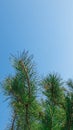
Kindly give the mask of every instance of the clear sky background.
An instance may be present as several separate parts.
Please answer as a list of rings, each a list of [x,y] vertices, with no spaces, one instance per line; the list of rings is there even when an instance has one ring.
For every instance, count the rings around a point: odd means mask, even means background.
[[[17,54],[17,51],[22,52],[25,48],[25,50],[29,50],[30,54],[34,54],[34,59],[37,65],[38,72],[42,75],[41,76],[46,74],[50,72],[57,72],[61,75],[64,80],[66,80],[71,77],[72,79],[73,77],[73,0],[0,0],[0,82],[9,74],[13,73],[13,70],[10,64],[9,58],[10,54],[11,53],[15,55]],[[9,122],[10,118],[9,117],[10,115],[8,105],[7,103],[3,102],[4,99],[2,93],[0,96],[0,130],[4,130],[6,126],[7,122]]]

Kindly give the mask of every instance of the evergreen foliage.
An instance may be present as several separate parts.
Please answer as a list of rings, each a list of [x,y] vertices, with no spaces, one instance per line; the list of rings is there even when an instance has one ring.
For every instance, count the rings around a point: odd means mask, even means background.
[[[73,80],[71,79],[69,79],[66,83],[66,85],[58,74],[52,73],[48,74],[44,79],[40,80],[38,80],[38,77],[36,72],[35,65],[33,61],[33,56],[29,56],[29,53],[24,51],[19,57],[12,56],[12,66],[13,66],[15,70],[15,74],[13,76],[9,76],[3,81],[2,86],[2,91],[6,97],[7,101],[9,98],[9,105],[11,106],[12,110],[12,115],[6,130],[73,130]],[[42,90],[43,99],[40,99],[38,98],[39,94],[39,90],[40,91]]]

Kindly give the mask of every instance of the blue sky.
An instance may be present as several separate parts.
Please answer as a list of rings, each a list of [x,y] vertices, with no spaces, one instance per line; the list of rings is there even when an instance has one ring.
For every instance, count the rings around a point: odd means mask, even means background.
[[[17,54],[17,51],[22,52],[25,48],[25,50],[29,50],[30,54],[34,54],[34,59],[37,65],[38,70],[41,75],[46,74],[50,72],[56,72],[60,73],[62,77],[66,80],[70,77],[72,78],[73,76],[73,0],[11,0],[13,1],[7,0],[1,0],[0,3],[0,61],[1,59],[0,66],[0,81],[1,81],[9,74],[13,73],[13,70],[10,64],[9,58],[10,54],[11,53],[15,55]],[[7,103],[3,103],[3,97],[1,93],[0,100],[0,124],[0,130],[3,130],[5,127],[10,118],[9,117],[9,110],[8,105]]]

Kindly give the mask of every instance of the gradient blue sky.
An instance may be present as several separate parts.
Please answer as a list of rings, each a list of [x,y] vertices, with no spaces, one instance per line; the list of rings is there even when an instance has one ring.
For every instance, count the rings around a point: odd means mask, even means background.
[[[72,78],[73,76],[73,0],[0,0],[0,61],[1,59],[0,66],[0,81],[1,81],[9,74],[13,73],[13,70],[10,64],[9,58],[10,54],[11,53],[16,55],[18,51],[29,50],[30,54],[34,54],[34,59],[37,65],[38,70],[41,75],[46,74],[49,72],[56,72],[60,73],[62,77],[66,80],[70,77]],[[0,98],[0,130],[3,130],[6,126],[6,125],[10,118],[9,117],[9,111],[8,104],[3,102],[4,99],[1,93]]]

